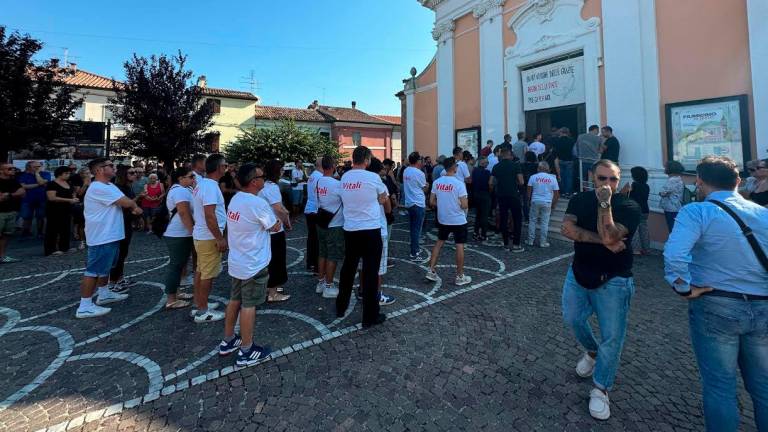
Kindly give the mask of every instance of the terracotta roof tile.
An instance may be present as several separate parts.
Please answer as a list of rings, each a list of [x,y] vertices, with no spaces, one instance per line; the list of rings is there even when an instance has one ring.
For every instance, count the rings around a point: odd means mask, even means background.
[[[393,124],[397,125],[401,125],[401,118],[400,116],[380,115],[375,115],[375,117],[379,118]]]
[[[64,83],[77,87],[93,88],[95,89],[112,90],[112,79],[82,70],[77,70],[74,75],[69,75],[64,79]]]
[[[326,106],[320,106],[317,110],[339,122],[354,122],[361,123],[384,124],[389,124],[389,122],[380,118],[372,116],[358,109]]]
[[[258,101],[260,99],[258,97],[249,92],[240,91],[218,88],[206,87],[202,89],[202,95],[207,96],[229,98],[241,99]]]
[[[288,120],[312,122],[321,122],[325,123],[330,121],[317,110],[309,109],[305,109],[271,106],[255,106],[255,119],[276,120]]]

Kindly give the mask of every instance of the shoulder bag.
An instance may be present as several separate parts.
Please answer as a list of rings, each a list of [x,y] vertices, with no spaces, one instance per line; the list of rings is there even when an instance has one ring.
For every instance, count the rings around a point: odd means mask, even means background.
[[[728,206],[722,202],[715,200],[708,200],[722,209],[734,219],[739,226],[751,247],[758,260],[768,272],[768,258],[755,237],[754,233],[750,227],[746,225],[742,219]]]
[[[329,225],[338,212],[340,211],[343,205],[342,203],[335,212],[331,212],[327,210],[320,207],[319,193],[319,189],[320,179],[316,183],[316,193],[318,210],[315,218],[316,224],[320,227],[324,229],[328,229]]]

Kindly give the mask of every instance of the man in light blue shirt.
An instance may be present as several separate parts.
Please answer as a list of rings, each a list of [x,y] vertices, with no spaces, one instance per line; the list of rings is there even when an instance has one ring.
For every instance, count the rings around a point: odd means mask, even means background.
[[[707,431],[736,431],[740,423],[737,396],[737,368],[740,368],[745,385],[753,400],[757,430],[768,430],[768,269],[763,267],[735,219],[711,201],[722,202],[737,214],[751,230],[762,250],[768,253],[768,209],[742,198],[736,191],[739,181],[738,167],[729,158],[709,156],[703,159],[697,167],[697,193],[699,202],[684,206],[678,214],[674,228],[665,247],[665,277],[678,294],[689,300],[690,333],[692,345],[699,365],[703,389],[704,412]]]

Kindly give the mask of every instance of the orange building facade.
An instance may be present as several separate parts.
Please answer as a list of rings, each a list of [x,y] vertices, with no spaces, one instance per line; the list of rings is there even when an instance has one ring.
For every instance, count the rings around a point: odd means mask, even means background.
[[[746,160],[768,157],[768,25],[768,0],[417,0],[436,14],[432,35],[437,45],[436,54],[422,71],[412,70],[399,96],[403,104],[403,156],[415,150],[427,155],[449,154],[457,143],[466,147],[468,135],[481,144],[490,139],[499,144],[505,133],[548,131],[550,127],[568,126],[574,135],[585,132],[589,124],[610,125],[621,143],[620,164],[627,175],[632,166],[643,166],[650,172],[652,238],[658,247],[666,238],[666,230],[658,203],[658,191],[666,178],[662,168],[670,157],[691,168],[702,155],[715,153],[729,155],[742,165]]]

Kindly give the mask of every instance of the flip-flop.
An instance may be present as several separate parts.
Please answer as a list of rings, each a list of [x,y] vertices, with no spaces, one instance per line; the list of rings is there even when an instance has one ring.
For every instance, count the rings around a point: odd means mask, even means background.
[[[292,296],[288,295],[285,295],[277,293],[275,296],[268,296],[267,302],[270,303],[274,303],[286,301]]]
[[[182,300],[176,300],[175,302],[169,303],[165,305],[165,309],[168,310],[179,309],[184,308],[190,306],[190,303],[186,301]]]
[[[186,300],[193,299],[194,297],[194,295],[190,293],[186,293],[180,292],[176,294],[178,299]]]

